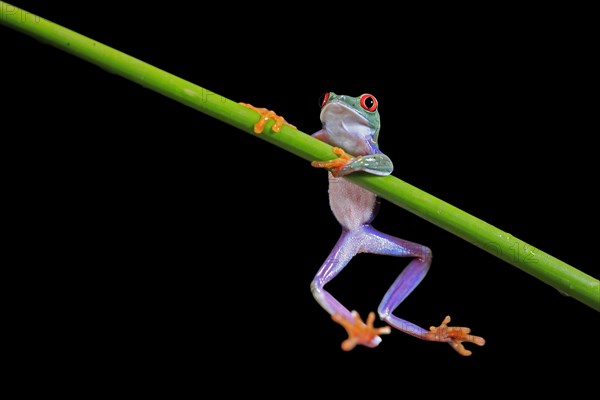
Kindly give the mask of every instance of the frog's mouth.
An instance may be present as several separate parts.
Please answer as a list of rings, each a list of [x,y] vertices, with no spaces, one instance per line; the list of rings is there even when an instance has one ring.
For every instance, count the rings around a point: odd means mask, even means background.
[[[369,128],[369,123],[367,119],[345,104],[340,102],[332,101],[323,107],[320,114],[320,119],[327,130],[328,127],[332,129],[335,127],[341,128],[345,132],[358,132]]]
[[[334,101],[332,101],[323,107],[320,114],[320,118],[324,128],[328,131],[335,134],[349,135],[354,136],[359,135],[365,138],[369,137],[371,133],[369,122],[366,118],[358,113],[354,110],[343,103]]]

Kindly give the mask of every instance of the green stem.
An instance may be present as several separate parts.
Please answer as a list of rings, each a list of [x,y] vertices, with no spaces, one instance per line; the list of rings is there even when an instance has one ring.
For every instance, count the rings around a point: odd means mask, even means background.
[[[0,0],[0,23],[51,45],[186,105],[260,138],[309,161],[332,159],[333,154],[330,146],[294,128],[284,125],[278,134],[271,131],[272,122],[267,123],[263,134],[257,135],[253,132],[253,126],[257,119],[257,113],[224,97],[98,42]],[[393,176],[381,177],[366,175],[354,175],[347,178],[399,206],[475,245],[600,312],[600,281],[495,227]]]

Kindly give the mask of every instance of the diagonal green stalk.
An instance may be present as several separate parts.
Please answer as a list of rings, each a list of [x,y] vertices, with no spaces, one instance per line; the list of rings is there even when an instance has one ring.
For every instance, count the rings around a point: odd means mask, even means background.
[[[273,123],[268,121],[263,134],[255,135],[252,128],[258,117],[256,112],[224,97],[89,38],[0,0],[0,24],[10,27],[139,84],[271,143],[306,160],[327,160],[334,157],[330,146],[296,129],[284,125],[279,133],[273,133],[270,129]],[[393,176],[381,177],[358,174],[346,178],[399,206],[477,246],[594,309],[600,312],[600,281],[523,241]]]

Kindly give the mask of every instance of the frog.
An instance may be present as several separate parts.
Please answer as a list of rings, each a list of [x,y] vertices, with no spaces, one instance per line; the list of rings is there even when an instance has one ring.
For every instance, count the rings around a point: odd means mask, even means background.
[[[483,346],[486,339],[471,334],[470,328],[449,326],[451,319],[447,314],[440,324],[426,329],[397,316],[394,312],[422,281],[428,272],[432,262],[432,252],[429,247],[382,232],[373,227],[373,221],[380,208],[381,200],[378,195],[346,178],[351,174],[368,174],[385,177],[393,173],[394,165],[391,159],[380,150],[378,142],[381,125],[378,100],[373,94],[365,93],[358,96],[340,95],[328,91],[319,98],[321,129],[313,133],[312,137],[332,146],[332,159],[324,161],[311,161],[312,167],[327,170],[329,203],[332,213],[341,227],[341,233],[336,243],[310,283],[310,290],[317,303],[331,316],[332,320],[344,328],[348,336],[341,344],[342,350],[349,351],[359,346],[375,349],[382,341],[382,336],[392,333],[392,328],[423,340],[447,343],[461,356],[470,356],[472,351],[464,347],[465,342]],[[364,321],[356,310],[351,311],[324,288],[334,278],[360,253],[369,253],[410,259],[383,297],[377,309],[377,315],[386,326],[375,327],[376,314],[371,310]],[[253,108],[263,116],[255,126],[255,133],[261,132],[267,119],[275,119],[277,130],[287,121],[270,110]]]

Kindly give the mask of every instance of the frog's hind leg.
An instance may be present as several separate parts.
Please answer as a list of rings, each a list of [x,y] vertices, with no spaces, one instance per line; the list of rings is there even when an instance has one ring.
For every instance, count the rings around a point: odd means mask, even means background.
[[[381,319],[396,329],[415,336],[423,338],[428,331],[412,323],[397,317],[392,313],[399,305],[419,284],[428,272],[432,259],[432,253],[428,247],[392,236],[381,232],[369,226],[365,231],[366,235],[360,252],[394,256],[399,257],[409,257],[413,258],[399,275],[383,298],[378,308],[378,313]]]
[[[375,313],[370,313],[366,321],[362,320],[356,311],[351,312],[329,293],[323,287],[340,272],[359,251],[364,235],[363,231],[343,231],[343,233],[311,283],[311,290],[315,299],[331,316],[333,320],[345,328],[349,337],[342,344],[342,350],[349,351],[357,345],[362,345],[368,347],[375,347],[382,341],[379,335],[391,333],[389,327],[374,328],[373,324],[375,317]]]
[[[485,339],[470,334],[470,329],[465,327],[449,327],[450,317],[446,316],[438,328],[433,326],[427,330],[392,314],[399,305],[418,285],[428,272],[432,259],[432,254],[428,247],[394,237],[380,232],[369,226],[365,230],[367,235],[359,252],[365,252],[402,257],[414,257],[396,279],[383,298],[378,308],[379,317],[391,326],[401,331],[424,340],[448,343],[455,351],[464,356],[468,356],[472,353],[463,346],[462,342],[471,342],[481,347],[485,344]]]
[[[351,321],[352,317],[351,312],[329,293],[323,287],[341,272],[341,271],[357,253],[358,247],[348,231],[344,231],[338,240],[336,244],[319,270],[311,283],[311,290],[314,297],[321,306],[331,315],[338,314]]]

